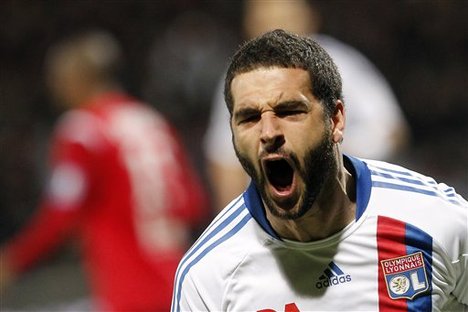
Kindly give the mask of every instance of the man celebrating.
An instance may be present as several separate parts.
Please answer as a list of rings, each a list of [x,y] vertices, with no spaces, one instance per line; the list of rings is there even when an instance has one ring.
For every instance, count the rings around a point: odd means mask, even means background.
[[[340,75],[330,56],[312,39],[275,30],[246,43],[233,57],[225,80],[225,98],[230,114],[233,141],[237,156],[252,180],[248,189],[221,212],[181,261],[177,270],[172,305],[172,311],[339,311],[424,311],[439,310],[462,311],[468,303],[468,203],[451,188],[444,184],[438,184],[431,178],[398,166],[374,160],[363,160],[342,154],[340,144],[344,138],[345,114]]]

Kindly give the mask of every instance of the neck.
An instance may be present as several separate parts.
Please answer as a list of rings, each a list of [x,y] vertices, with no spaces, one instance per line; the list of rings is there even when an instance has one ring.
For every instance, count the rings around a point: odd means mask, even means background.
[[[353,176],[344,166],[341,159],[341,164],[338,164],[339,168],[338,174],[327,182],[323,187],[321,192],[309,211],[303,217],[293,220],[285,220],[274,216],[266,209],[267,218],[272,226],[279,236],[288,239],[303,242],[307,242],[314,241],[326,238],[340,231],[355,219],[356,204],[355,199],[355,181]]]

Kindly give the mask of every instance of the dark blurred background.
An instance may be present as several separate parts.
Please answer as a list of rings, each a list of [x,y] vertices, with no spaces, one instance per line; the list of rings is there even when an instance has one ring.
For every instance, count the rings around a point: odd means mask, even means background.
[[[20,1],[5,0],[0,3],[0,241],[12,235],[34,211],[39,200],[47,169],[47,149],[52,127],[60,113],[49,100],[45,87],[43,72],[43,59],[49,45],[80,30],[103,28],[113,33],[123,44],[126,62],[122,77],[126,88],[133,94],[147,100],[175,123],[200,174],[206,177],[201,142],[207,124],[213,91],[230,55],[242,39],[240,21],[242,2],[233,0],[217,1],[178,0],[168,1]],[[400,0],[366,0],[344,1],[332,0],[315,2],[324,19],[321,32],[331,35],[357,48],[377,66],[391,84],[409,124],[412,134],[410,148],[399,157],[401,164],[452,185],[467,199],[468,192],[468,0],[434,0],[430,1]],[[86,292],[73,248],[68,247],[41,269],[26,276],[9,292],[6,307],[31,310],[86,296]]]

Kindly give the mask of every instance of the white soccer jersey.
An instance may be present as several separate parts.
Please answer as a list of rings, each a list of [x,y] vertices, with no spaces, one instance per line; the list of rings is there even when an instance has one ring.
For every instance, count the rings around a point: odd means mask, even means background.
[[[437,184],[433,179],[401,167],[382,162],[345,157],[352,166],[357,186],[356,219],[340,232],[323,240],[306,243],[293,242],[279,238],[267,222],[261,200],[253,184],[218,215],[180,262],[176,275],[172,306],[172,311],[335,311],[463,311],[468,305],[468,203],[452,189],[444,184]]]

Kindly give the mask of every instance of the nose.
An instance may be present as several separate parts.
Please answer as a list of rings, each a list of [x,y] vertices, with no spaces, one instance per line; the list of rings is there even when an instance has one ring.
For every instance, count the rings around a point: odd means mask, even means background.
[[[260,141],[262,146],[264,150],[268,152],[272,152],[276,150],[284,144],[285,140],[284,136],[281,130],[280,122],[274,114],[270,112],[265,112],[261,119],[261,130]]]

